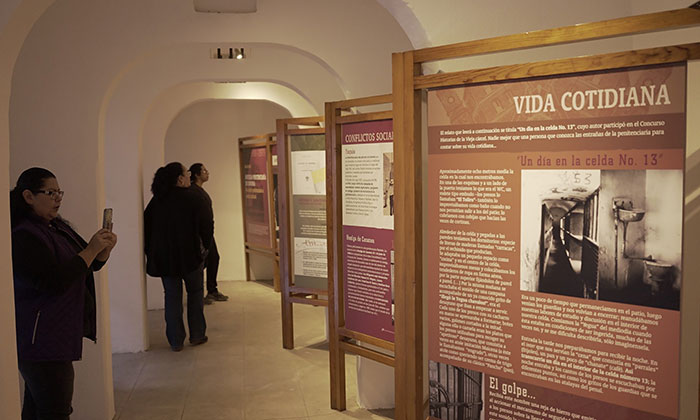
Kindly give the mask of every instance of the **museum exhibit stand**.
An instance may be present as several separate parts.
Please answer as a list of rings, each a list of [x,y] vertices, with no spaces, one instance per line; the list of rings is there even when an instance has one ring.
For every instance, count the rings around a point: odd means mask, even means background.
[[[396,278],[394,362],[396,382],[396,419],[470,419],[543,418],[631,418],[640,419],[695,418],[698,411],[699,308],[698,265],[700,137],[697,123],[700,44],[696,42],[664,45],[666,33],[700,24],[698,4],[689,8],[409,51],[393,54],[393,93],[395,209],[394,232]],[[633,49],[581,56],[566,48],[551,49],[558,57],[480,68],[478,59],[507,52],[527,53],[542,47],[572,45],[595,40],[632,39],[652,32],[657,46],[634,49],[635,42],[619,43]],[[435,68],[447,62],[459,71],[435,72]]]
[[[378,96],[325,103],[325,118],[327,161],[326,167],[327,189],[328,259],[328,292],[331,407],[340,410],[346,409],[345,354],[358,355],[358,398],[365,407],[393,407],[394,367],[395,363],[393,293],[394,288],[393,237],[394,198],[393,191],[393,135],[391,111],[357,112],[362,107],[391,107],[391,95]]]
[[[277,119],[278,183],[280,272],[281,276],[281,294],[282,336],[283,348],[294,349],[293,304],[304,304],[327,307],[327,292],[326,193],[325,168],[326,160],[324,128],[320,126],[324,117]]]
[[[261,257],[272,262],[274,266],[273,285],[276,292],[280,290],[278,231],[276,194],[277,190],[277,167],[276,138],[275,133],[239,138],[238,142],[241,174],[245,249],[246,280],[249,281],[255,278],[252,272],[254,268],[251,264],[251,258]]]

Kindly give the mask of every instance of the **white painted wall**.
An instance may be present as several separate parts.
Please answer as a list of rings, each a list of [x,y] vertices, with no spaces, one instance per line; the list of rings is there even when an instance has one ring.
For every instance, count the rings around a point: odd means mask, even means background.
[[[0,6],[0,188],[7,192],[16,181],[9,176],[10,159],[9,154],[9,107],[11,88],[11,81],[16,59],[22,47],[24,40],[34,23],[45,9],[51,4],[53,0],[38,0],[34,1],[6,0]],[[0,194],[0,239],[0,276],[0,340],[3,344],[0,350],[0,409],[0,419],[17,419],[20,415],[20,406],[19,377],[17,369],[16,342],[14,312],[14,297],[11,267],[11,253],[9,211],[9,194]]]
[[[150,1],[96,2],[65,1],[51,7],[39,18],[39,14],[51,4],[25,0],[21,5],[42,5],[28,22],[24,34],[6,40],[21,54],[7,57],[5,118],[3,131],[10,127],[12,141],[3,133],[4,140],[11,150],[10,170],[12,178],[28,165],[39,162],[57,171],[64,185],[81,186],[81,203],[66,202],[64,213],[76,221],[97,221],[104,203],[115,207],[122,246],[116,251],[109,271],[119,275],[119,267],[133,267],[135,271],[113,277],[115,284],[112,290],[129,290],[130,294],[119,294],[113,303],[114,350],[142,351],[147,345],[144,320],[145,294],[140,246],[124,247],[124,243],[140,243],[140,218],[132,216],[141,213],[140,142],[143,119],[156,97],[166,89],[183,82],[201,80],[257,80],[261,77],[288,87],[314,103],[319,111],[325,99],[342,99],[349,91],[358,96],[385,93],[390,85],[390,52],[410,45],[398,26],[389,15],[370,0],[350,5],[334,2],[314,1],[307,10],[290,1],[272,2],[255,17],[194,15],[189,1]],[[113,407],[108,398],[94,398],[94,412],[81,404],[80,388],[111,394],[111,378],[100,377],[102,372],[111,373],[110,352],[107,348],[97,361],[108,366],[95,366],[96,376],[89,378],[79,375],[76,387],[76,406],[82,409],[73,417],[95,419],[112,418]],[[219,44],[223,40],[255,40],[264,43],[248,50],[251,64],[258,52],[277,50],[276,56],[258,54],[259,66],[212,62],[205,58],[213,41]],[[367,83],[363,80],[368,73],[379,75],[377,68],[369,69],[361,62],[348,62],[362,52],[373,62],[385,61],[382,74]],[[372,31],[353,26],[363,13],[368,13]],[[360,70],[347,72],[348,81],[337,70],[348,65]],[[107,304],[101,304],[101,319],[109,319]],[[342,35],[332,16],[342,16]],[[316,45],[301,51],[289,44]],[[6,331],[13,331],[11,312]],[[373,48],[365,50],[365,43],[373,40]],[[3,393],[14,403],[17,399],[10,393]],[[9,247],[3,261],[9,266]],[[317,31],[297,31],[303,26]],[[236,72],[247,66],[247,74]],[[295,42],[294,37],[304,38],[304,42]],[[332,36],[319,36],[320,31]],[[9,81],[14,71],[13,86]]]
[[[194,44],[183,46],[176,51],[162,51],[136,62],[112,82],[102,103],[98,134],[103,136],[106,160],[104,167],[107,202],[119,216],[121,238],[127,242],[141,244],[143,196],[138,190],[151,175],[147,174],[142,178],[143,161],[153,161],[144,151],[143,143],[162,142],[164,132],[148,138],[143,136],[145,115],[156,116],[161,114],[159,96],[180,84],[182,80],[267,80],[275,82],[253,82],[242,85],[209,83],[214,86],[210,91],[220,97],[228,94],[243,98],[272,98],[291,109],[312,110],[316,115],[325,95],[343,96],[335,77],[314,59],[278,45],[261,45],[248,48],[249,56],[245,61],[228,61],[223,63],[201,58],[204,45]],[[131,352],[148,348],[144,310],[146,297],[143,280],[142,249],[138,247],[115,249],[110,274],[124,282],[112,290],[112,321],[114,328],[113,352]],[[283,60],[292,71],[287,75],[282,67],[276,65],[277,60]],[[155,80],[153,74],[161,75]],[[292,88],[283,86],[291,83]]]
[[[289,111],[271,102],[261,101],[217,100],[196,103],[183,110],[173,121],[167,132],[165,143],[165,162],[179,161],[187,166],[196,162],[204,163],[210,173],[210,180],[203,185],[213,200],[215,220],[215,235],[221,259],[218,278],[222,280],[246,280],[245,264],[238,138],[267,133],[274,132],[276,119],[291,117]]]
[[[291,116],[304,116],[313,115],[317,112],[308,101],[292,90],[280,85],[264,82],[225,84],[206,82],[195,82],[182,84],[169,89],[159,96],[152,106],[144,123],[142,148],[143,198],[143,203],[147,203],[151,199],[150,187],[152,176],[158,168],[165,163],[164,143],[167,131],[177,114],[192,103],[208,99],[251,100],[264,100],[282,105],[288,110]],[[147,278],[147,303],[148,309],[159,309],[163,307],[162,285],[159,279]],[[241,136],[251,136],[250,132]]]

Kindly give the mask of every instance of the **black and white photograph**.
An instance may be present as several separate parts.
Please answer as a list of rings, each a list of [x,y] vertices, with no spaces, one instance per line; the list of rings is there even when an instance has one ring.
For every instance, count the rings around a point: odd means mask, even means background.
[[[480,372],[437,362],[430,360],[429,365],[429,414],[434,418],[445,420],[481,420],[485,419],[483,384],[484,375]]]
[[[393,152],[385,152],[383,155],[383,214],[387,216],[393,216],[394,212],[394,180],[393,171],[394,163]]]
[[[521,290],[677,310],[680,305],[683,190],[683,172],[679,170],[523,170],[521,180]]]

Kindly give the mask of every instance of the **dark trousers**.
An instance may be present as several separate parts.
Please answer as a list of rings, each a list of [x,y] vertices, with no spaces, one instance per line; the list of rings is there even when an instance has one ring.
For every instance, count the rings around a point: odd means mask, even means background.
[[[182,346],[186,335],[183,320],[182,289],[183,279],[187,295],[187,317],[190,341],[200,339],[204,337],[206,332],[206,323],[203,308],[203,271],[201,268],[190,273],[183,277],[162,277],[165,294],[165,310],[166,334],[168,341],[171,346]]]
[[[217,276],[219,265],[220,257],[215,240],[212,237],[212,243],[209,250],[206,262],[206,277],[207,293],[214,293],[218,292],[217,283]]]
[[[74,385],[74,373],[72,361],[33,361],[19,360],[18,364],[20,372],[25,382],[24,397],[21,420],[68,420],[73,410],[71,405]]]

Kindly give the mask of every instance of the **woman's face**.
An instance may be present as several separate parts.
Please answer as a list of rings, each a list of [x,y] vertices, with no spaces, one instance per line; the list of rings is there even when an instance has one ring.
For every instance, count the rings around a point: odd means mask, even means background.
[[[51,221],[58,216],[58,211],[61,205],[63,192],[60,189],[56,178],[46,178],[40,191],[33,191],[25,190],[23,196],[25,200],[37,216],[47,221]]]

